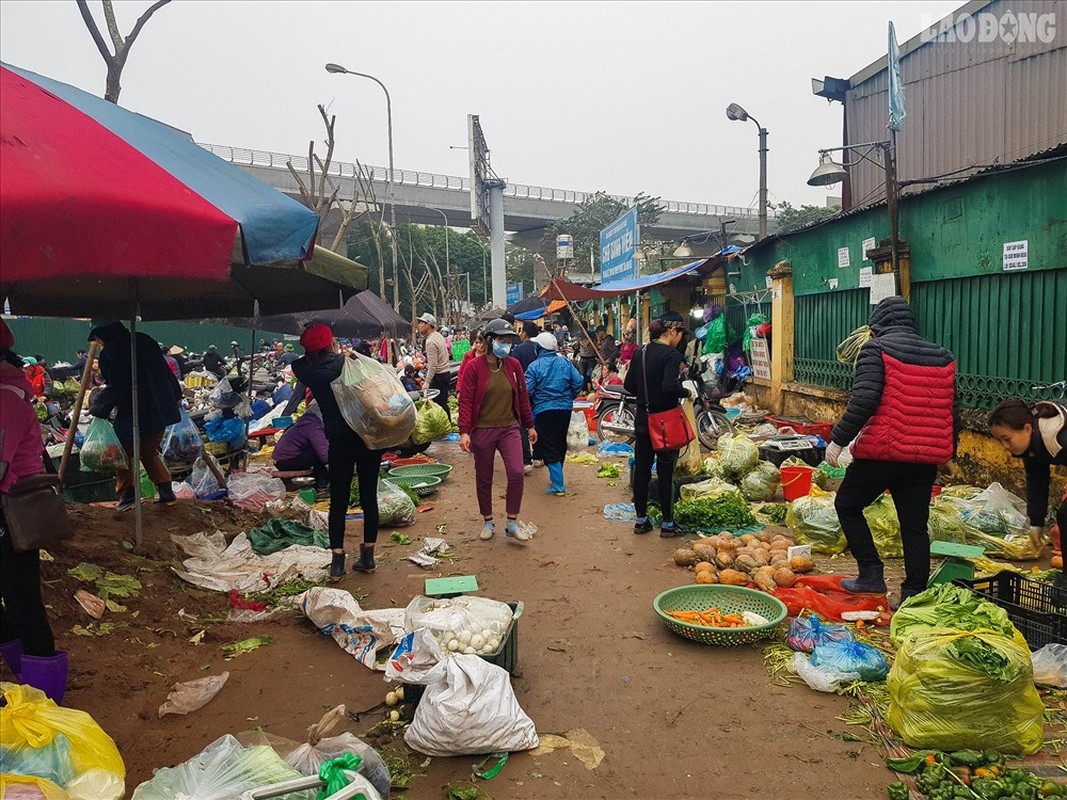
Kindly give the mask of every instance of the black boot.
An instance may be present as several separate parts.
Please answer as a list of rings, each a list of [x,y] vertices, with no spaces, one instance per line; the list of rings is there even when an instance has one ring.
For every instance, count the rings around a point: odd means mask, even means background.
[[[361,544],[360,549],[360,556],[358,560],[353,563],[353,572],[371,573],[375,572],[376,566],[374,558],[374,544]]]
[[[133,509],[135,502],[135,490],[131,487],[124,489],[116,505],[116,511],[123,512]]]
[[[332,556],[330,571],[330,577],[336,579],[343,578],[345,575],[345,552],[338,553],[334,552]]]
[[[883,564],[860,564],[858,568],[859,574],[856,579],[845,579],[841,581],[841,588],[850,593],[885,594],[887,589],[883,575]]]
[[[156,505],[160,505],[171,506],[175,504],[177,500],[170,482],[166,481],[156,485],[157,493]]]

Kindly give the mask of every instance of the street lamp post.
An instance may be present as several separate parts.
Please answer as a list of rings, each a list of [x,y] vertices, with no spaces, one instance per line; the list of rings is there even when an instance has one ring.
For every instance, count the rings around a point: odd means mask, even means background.
[[[758,126],[759,134],[759,239],[764,239],[767,235],[768,192],[767,187],[767,139],[768,133],[767,129],[761,126],[755,118],[750,115],[739,104],[731,103],[726,110],[727,117],[732,120],[739,121],[751,120]]]
[[[446,253],[446,267],[445,274],[450,276],[450,262],[449,239],[448,230],[449,232],[449,226],[447,216],[444,211],[430,206],[420,205],[419,207],[441,214],[444,221],[444,230]]]
[[[388,186],[390,213],[392,270],[393,274],[393,301],[394,311],[399,309],[398,257],[397,248],[395,208],[395,195],[391,99],[387,88],[379,79],[369,74],[353,71],[335,63],[329,63],[325,65],[326,71],[333,74],[348,74],[369,79],[378,84],[385,94],[387,107],[388,154],[389,164]]]

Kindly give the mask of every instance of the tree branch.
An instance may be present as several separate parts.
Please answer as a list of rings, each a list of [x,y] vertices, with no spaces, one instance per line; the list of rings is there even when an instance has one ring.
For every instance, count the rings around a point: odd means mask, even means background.
[[[80,12],[84,22],[105,62],[111,63],[112,54],[108,49],[107,44],[88,8],[87,0],[76,0]]]
[[[101,3],[108,31],[115,49],[115,53],[116,57],[120,57],[124,48],[124,42],[118,27],[114,13],[112,0],[101,0]]]
[[[123,49],[123,60],[124,60],[130,48],[148,19],[159,9],[168,4],[172,0],[158,0],[153,5],[146,10],[136,22],[131,32],[126,38]]]

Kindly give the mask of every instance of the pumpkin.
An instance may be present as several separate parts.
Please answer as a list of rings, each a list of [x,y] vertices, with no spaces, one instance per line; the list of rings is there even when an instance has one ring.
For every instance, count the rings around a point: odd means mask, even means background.
[[[674,551],[673,558],[675,564],[679,566],[690,566],[694,564],[698,561],[697,554],[692,550],[685,548],[681,548]]]
[[[705,571],[696,574],[695,581],[696,584],[713,584],[718,583],[718,578],[716,574],[709,571]]]
[[[1063,555],[1053,555],[1050,560],[1050,566],[1054,569],[1058,569],[1062,570],[1063,566]]]
[[[726,550],[722,550],[720,549],[715,558],[715,562],[719,568],[729,568],[734,562],[734,557],[732,553]]]
[[[744,573],[730,569],[724,569],[719,574],[719,582],[724,585],[745,586],[749,583],[749,577]]]
[[[815,567],[814,560],[807,556],[795,556],[790,561],[790,568],[796,573],[806,573],[812,571]]]
[[[792,570],[786,567],[775,569],[773,576],[776,584],[781,587],[790,587],[796,582],[796,575]]]

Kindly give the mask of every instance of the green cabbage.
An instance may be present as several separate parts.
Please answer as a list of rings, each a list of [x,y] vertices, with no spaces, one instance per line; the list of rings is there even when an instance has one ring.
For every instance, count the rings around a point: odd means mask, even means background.
[[[421,444],[445,437],[451,432],[452,426],[447,413],[436,402],[424,400],[416,402],[417,415],[415,427],[412,434],[413,443]]]

